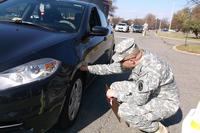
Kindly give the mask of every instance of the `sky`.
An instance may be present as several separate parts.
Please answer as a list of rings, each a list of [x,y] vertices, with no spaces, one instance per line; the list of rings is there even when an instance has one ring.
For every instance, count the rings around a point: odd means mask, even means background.
[[[174,12],[175,12],[188,6],[187,1],[188,0],[116,0],[116,2],[114,3],[118,8],[115,13],[115,16],[121,17],[127,19],[144,18],[148,13],[152,13],[153,14],[158,18],[160,19],[167,18],[170,20],[173,13]]]

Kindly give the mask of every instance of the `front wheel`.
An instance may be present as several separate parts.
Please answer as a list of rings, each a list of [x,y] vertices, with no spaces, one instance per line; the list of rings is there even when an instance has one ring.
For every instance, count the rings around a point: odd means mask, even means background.
[[[75,120],[79,111],[80,106],[81,104],[83,89],[83,81],[80,74],[76,76],[75,76],[74,80],[72,82],[70,89],[68,89],[67,94],[66,100],[65,103],[62,114],[61,113],[60,121],[60,125],[62,128],[66,128],[73,124],[73,123]]]
[[[113,54],[114,56],[115,50],[115,43],[109,53],[109,62],[108,63],[110,64],[114,62],[112,58]]]

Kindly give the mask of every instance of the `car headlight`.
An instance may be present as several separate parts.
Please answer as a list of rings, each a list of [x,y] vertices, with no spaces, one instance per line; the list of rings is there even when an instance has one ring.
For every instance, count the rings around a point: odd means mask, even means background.
[[[54,59],[48,58],[42,58],[44,59],[40,59],[33,61],[27,63],[11,69],[5,71],[0,73],[0,90],[1,90],[17,86],[44,79],[50,76],[54,73],[55,73],[58,68],[60,64],[60,62]]]

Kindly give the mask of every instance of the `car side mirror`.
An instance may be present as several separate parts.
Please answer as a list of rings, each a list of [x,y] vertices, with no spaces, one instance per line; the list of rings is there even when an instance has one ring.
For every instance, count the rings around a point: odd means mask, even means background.
[[[94,26],[92,29],[91,33],[90,34],[90,35],[99,36],[106,36],[108,34],[109,30],[108,28],[100,26]]]

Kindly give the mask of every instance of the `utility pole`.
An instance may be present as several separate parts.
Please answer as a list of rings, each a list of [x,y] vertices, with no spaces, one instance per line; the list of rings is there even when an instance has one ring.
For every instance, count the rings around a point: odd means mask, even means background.
[[[161,31],[162,26],[161,28],[162,24],[162,20],[160,20],[159,29]]]
[[[157,30],[157,24],[158,18],[156,18],[155,26],[155,30]]]
[[[175,3],[173,0],[172,12],[171,10],[171,16],[170,23],[168,31],[172,30],[171,29],[173,17],[174,13]]]

